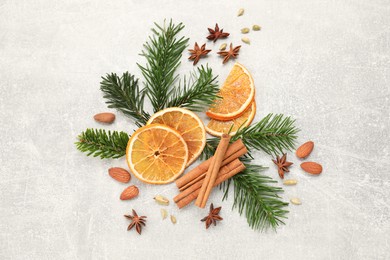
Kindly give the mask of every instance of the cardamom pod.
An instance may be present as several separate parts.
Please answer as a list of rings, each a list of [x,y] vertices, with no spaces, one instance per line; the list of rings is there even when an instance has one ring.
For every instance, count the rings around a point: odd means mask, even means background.
[[[225,50],[227,46],[227,45],[228,44],[224,43],[220,45],[222,46],[219,47],[219,50]]]
[[[249,38],[245,37],[244,37],[240,40],[243,40],[241,41],[247,44],[250,44],[250,42]]]
[[[301,205],[302,203],[300,199],[298,198],[294,198],[290,199],[291,203],[295,205]]]
[[[177,223],[176,217],[172,215],[170,217],[172,223],[175,224]]]
[[[242,34],[246,34],[249,33],[250,29],[246,27],[247,28],[242,28],[241,31]]]
[[[261,26],[257,25],[253,25],[252,29],[253,31],[257,31],[261,30]]]
[[[237,16],[242,16],[244,13],[244,9],[242,8],[240,8],[238,12]]]
[[[161,211],[160,209],[161,215],[163,220],[166,219],[167,215],[167,211],[166,210],[162,208]]]
[[[284,180],[283,183],[285,185],[296,185],[297,184],[297,180],[295,179],[287,179],[289,180]]]
[[[154,199],[158,204],[167,206],[168,204],[169,206],[169,200],[166,198],[160,195],[158,195],[154,197]]]

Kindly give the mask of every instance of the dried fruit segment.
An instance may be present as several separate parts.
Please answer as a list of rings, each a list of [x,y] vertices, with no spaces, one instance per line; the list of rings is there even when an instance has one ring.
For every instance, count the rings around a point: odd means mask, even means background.
[[[216,136],[222,136],[223,133],[229,133],[230,135],[234,135],[238,130],[240,128],[245,127],[250,125],[254,118],[256,113],[256,105],[254,100],[251,105],[242,115],[237,118],[233,119],[229,121],[223,121],[212,119],[210,121],[206,127],[206,131],[210,134]]]
[[[140,128],[132,135],[128,143],[126,151],[126,158],[130,169],[136,177],[145,182],[155,184],[164,184],[174,181],[184,170],[186,166],[188,158],[188,149],[184,140],[176,130],[165,125],[157,124],[152,124]]]
[[[254,83],[252,77],[245,67],[238,63],[236,63],[233,67],[225,82],[221,88],[218,94],[221,98],[216,100],[214,103],[206,113],[210,118],[225,121],[231,120],[236,118],[243,114],[250,105],[253,100],[255,92],[255,88]]]
[[[162,110],[154,114],[149,120],[147,124],[153,124],[157,123],[166,125],[178,131],[187,144],[188,150],[188,158],[187,167],[198,158],[202,151],[206,143],[206,133],[205,128],[203,123],[197,115],[191,111],[186,109],[182,108],[173,107]]]

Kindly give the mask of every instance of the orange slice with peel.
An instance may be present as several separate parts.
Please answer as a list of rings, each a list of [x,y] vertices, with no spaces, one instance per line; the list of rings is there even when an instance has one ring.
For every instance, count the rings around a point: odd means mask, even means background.
[[[253,79],[251,75],[245,67],[239,63],[235,63],[223,85],[217,95],[223,98],[216,100],[206,113],[210,118],[222,121],[226,121],[231,120],[240,116],[247,110],[251,103],[254,98],[255,92],[255,88]]]
[[[206,143],[206,131],[203,123],[197,115],[191,111],[187,109],[176,107],[170,107],[162,110],[156,113],[148,120],[147,124],[152,124],[157,123],[166,125],[178,131],[181,135],[185,141],[188,147],[188,156],[187,167],[198,158],[203,150]]]
[[[126,153],[126,159],[129,167],[133,174],[139,179],[144,182],[154,184],[165,184],[173,181],[182,174],[186,166],[188,158],[188,149],[184,140],[176,130],[165,125],[157,124],[152,124],[140,128],[132,134],[127,146]]]
[[[250,125],[254,118],[256,113],[256,106],[255,101],[253,101],[250,106],[242,115],[237,118],[233,119],[229,121],[221,121],[213,119],[212,118],[206,127],[206,131],[210,134],[216,136],[222,136],[224,133],[232,135],[236,134],[239,128],[245,127]]]

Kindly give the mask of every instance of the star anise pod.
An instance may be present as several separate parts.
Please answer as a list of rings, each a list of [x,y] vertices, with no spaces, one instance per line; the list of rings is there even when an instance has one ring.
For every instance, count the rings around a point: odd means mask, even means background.
[[[218,24],[216,24],[215,29],[208,28],[208,30],[210,34],[211,35],[207,36],[207,39],[212,40],[215,42],[220,38],[225,38],[229,36],[230,34],[225,32],[224,33],[222,28],[220,31]]]
[[[194,60],[193,65],[196,65],[199,60],[202,56],[206,56],[211,50],[206,50],[206,44],[203,44],[199,49],[199,47],[196,41],[194,48],[195,49],[189,49],[191,56],[187,59]]]
[[[272,159],[272,161],[276,164],[278,168],[278,172],[281,179],[284,179],[284,173],[289,171],[288,167],[289,167],[294,163],[286,161],[286,153],[284,153],[282,157],[277,156],[276,160]]]
[[[224,219],[218,215],[221,209],[221,207],[215,208],[214,207],[212,203],[211,204],[210,206],[210,210],[209,215],[200,220],[203,222],[205,222],[206,228],[207,230],[211,224],[215,224],[213,225],[216,226],[217,221],[220,221]]]
[[[138,215],[134,209],[132,210],[133,216],[129,215],[124,215],[124,216],[132,221],[128,227],[127,229],[128,231],[132,229],[135,225],[136,229],[136,230],[140,235],[142,230],[142,225],[145,226],[145,222],[147,221],[144,219],[148,217],[144,216],[138,216]]]
[[[232,42],[230,45],[230,50],[228,51],[221,51],[216,54],[218,54],[223,57],[224,57],[223,62],[224,65],[230,58],[236,58],[238,56],[238,52],[239,52],[241,46],[237,46],[233,48]]]

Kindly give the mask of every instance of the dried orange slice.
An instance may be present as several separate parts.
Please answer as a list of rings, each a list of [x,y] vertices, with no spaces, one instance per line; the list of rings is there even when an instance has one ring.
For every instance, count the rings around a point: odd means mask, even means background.
[[[233,119],[229,121],[221,121],[213,119],[212,118],[206,127],[206,131],[210,134],[216,136],[222,136],[223,133],[229,133],[230,135],[234,135],[240,127],[245,127],[250,125],[254,118],[256,113],[256,106],[255,101],[253,101],[248,109],[239,117],[235,119]]]
[[[175,107],[171,107],[162,110],[154,114],[149,120],[146,124],[152,124],[157,123],[166,125],[178,131],[181,135],[185,141],[188,147],[188,157],[187,166],[188,166],[197,159],[203,150],[206,143],[206,133],[205,128],[203,123],[197,115],[191,111],[187,109]]]
[[[157,124],[152,124],[140,128],[132,134],[127,146],[126,153],[126,159],[129,167],[133,174],[139,179],[144,182],[155,184],[165,184],[174,181],[184,170],[186,166],[188,157],[188,149],[184,140],[176,130],[165,125]]]
[[[206,113],[210,118],[219,120],[223,121],[227,121],[238,117],[243,114],[250,105],[254,97],[255,93],[255,89],[254,82],[251,75],[245,67],[239,63],[235,63],[223,85],[220,89],[218,96],[222,97],[221,99],[217,99],[213,105],[209,109]]]

